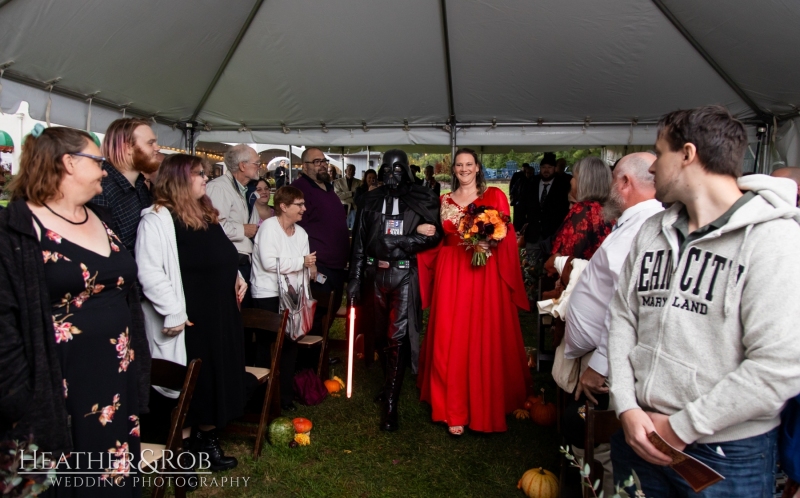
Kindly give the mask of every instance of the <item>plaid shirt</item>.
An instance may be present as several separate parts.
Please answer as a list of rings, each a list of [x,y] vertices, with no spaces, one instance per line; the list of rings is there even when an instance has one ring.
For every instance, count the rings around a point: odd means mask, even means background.
[[[115,224],[114,230],[126,248],[133,254],[138,227],[142,210],[152,205],[152,197],[146,186],[144,176],[140,174],[134,185],[109,162],[105,162],[103,168],[108,174],[102,181],[103,192],[91,200],[94,204],[106,207],[112,212],[112,217]]]

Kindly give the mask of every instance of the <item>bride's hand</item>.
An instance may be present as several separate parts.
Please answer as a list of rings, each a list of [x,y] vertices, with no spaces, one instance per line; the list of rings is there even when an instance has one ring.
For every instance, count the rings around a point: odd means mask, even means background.
[[[435,226],[431,224],[421,224],[416,229],[417,233],[426,236],[433,236],[435,233]]]

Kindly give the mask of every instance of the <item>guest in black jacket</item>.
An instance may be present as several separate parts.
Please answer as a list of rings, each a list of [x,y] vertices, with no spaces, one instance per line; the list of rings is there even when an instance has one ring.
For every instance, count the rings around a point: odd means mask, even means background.
[[[88,202],[101,191],[103,157],[88,133],[63,127],[45,128],[38,126],[24,142],[19,173],[11,185],[12,201],[0,214],[0,440],[32,438],[41,451],[108,454],[109,448],[123,449],[133,456],[132,466],[137,464],[139,456],[139,414],[146,411],[149,385],[149,352],[144,330],[133,326],[127,297],[137,272],[135,262],[111,227],[110,214]],[[113,469],[109,479],[125,483],[131,478]],[[73,470],[88,470],[84,461],[79,469],[70,458]]]
[[[527,228],[525,232],[526,250],[529,260],[534,267],[539,267],[543,259],[549,257],[552,237],[564,220],[569,210],[569,203],[568,198],[570,187],[568,177],[556,174],[554,153],[545,153],[544,157],[540,163],[540,173],[524,185],[523,197],[526,213]]]

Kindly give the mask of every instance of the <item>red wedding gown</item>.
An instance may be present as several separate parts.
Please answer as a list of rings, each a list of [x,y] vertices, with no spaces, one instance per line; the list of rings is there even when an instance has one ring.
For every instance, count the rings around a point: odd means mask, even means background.
[[[460,244],[456,229],[464,210],[446,194],[441,199],[441,216],[445,237],[439,247],[418,256],[423,307],[431,306],[426,336],[421,346],[418,382],[422,400],[431,403],[433,421],[442,421],[451,426],[463,425],[480,432],[501,432],[507,429],[505,416],[523,404],[532,381],[523,344],[518,316],[518,307],[528,311],[529,307],[522,279],[515,233],[511,225],[506,237],[492,252],[485,267],[471,266],[472,250]],[[507,198],[501,190],[490,186],[474,204],[494,207],[507,215],[510,211]]]

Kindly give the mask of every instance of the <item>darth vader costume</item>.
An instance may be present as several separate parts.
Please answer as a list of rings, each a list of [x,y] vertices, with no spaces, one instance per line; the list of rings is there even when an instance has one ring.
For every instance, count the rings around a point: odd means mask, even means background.
[[[415,184],[406,153],[401,150],[390,150],[385,153],[378,175],[384,185],[366,194],[357,231],[354,235],[348,292],[349,300],[370,309],[364,316],[373,323],[366,328],[375,334],[375,346],[384,369],[385,381],[383,389],[375,399],[383,403],[380,429],[392,432],[398,428],[398,414],[397,407],[406,364],[410,356],[412,367],[416,372],[422,317],[416,254],[436,246],[443,236],[439,213],[439,200],[431,190]],[[432,224],[437,228],[433,236],[419,235],[416,230],[420,224]]]

